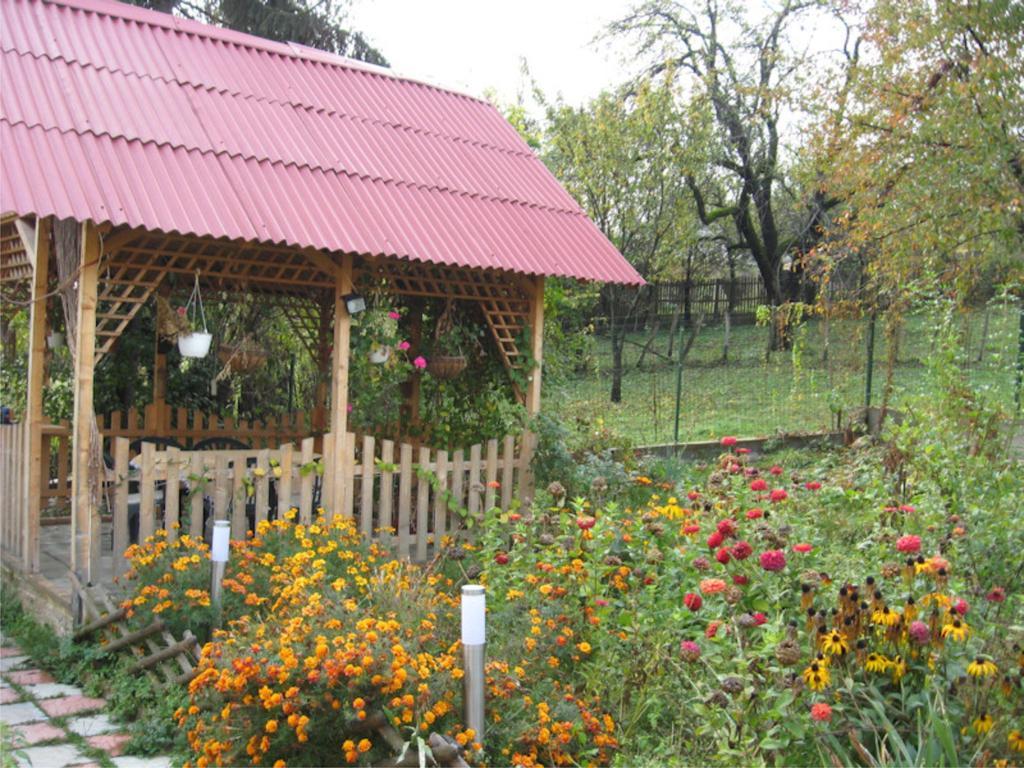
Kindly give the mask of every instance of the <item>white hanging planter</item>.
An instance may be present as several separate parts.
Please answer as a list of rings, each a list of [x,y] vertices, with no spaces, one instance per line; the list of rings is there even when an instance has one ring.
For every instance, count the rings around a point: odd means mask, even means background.
[[[178,337],[177,342],[179,351],[182,357],[193,358],[203,358],[207,356],[210,349],[212,338],[212,333],[199,331],[184,335]]]
[[[369,357],[371,363],[378,364],[384,364],[389,360],[391,352],[391,348],[386,346],[372,348]]]
[[[63,333],[58,331],[53,331],[47,335],[47,345],[52,350],[63,348],[65,345],[65,338]]]

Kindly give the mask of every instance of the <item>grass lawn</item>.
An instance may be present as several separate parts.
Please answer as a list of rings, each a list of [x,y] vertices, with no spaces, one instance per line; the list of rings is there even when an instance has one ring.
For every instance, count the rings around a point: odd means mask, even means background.
[[[819,431],[836,425],[838,412],[847,413],[865,405],[867,360],[867,322],[863,320],[831,321],[826,355],[825,323],[815,318],[800,328],[794,351],[767,353],[768,328],[749,325],[732,328],[728,360],[723,362],[724,329],[720,326],[705,328],[698,336],[684,364],[680,416],[680,439],[688,442],[722,435],[765,436],[783,432]],[[554,412],[579,423],[591,424],[600,418],[605,425],[641,444],[672,442],[676,407],[676,365],[649,352],[641,367],[636,365],[650,333],[641,332],[628,335],[622,403],[610,403],[611,353],[608,337],[596,337],[591,367],[562,386],[552,385],[545,395]],[[988,388],[1008,409],[1013,407],[1014,368],[1018,347],[1018,314],[1015,307],[999,307],[964,315],[963,326],[969,352],[965,364],[973,381]],[[894,404],[920,388],[933,336],[927,317],[910,316],[900,334],[894,377]],[[879,404],[885,382],[889,346],[882,318],[876,326],[872,404]],[[668,347],[668,332],[662,331],[651,348],[664,356]]]

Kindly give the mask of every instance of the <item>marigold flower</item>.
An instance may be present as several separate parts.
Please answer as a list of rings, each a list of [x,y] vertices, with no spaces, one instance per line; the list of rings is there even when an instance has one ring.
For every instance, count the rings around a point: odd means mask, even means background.
[[[810,713],[812,720],[819,722],[830,722],[832,715],[832,710],[829,704],[822,702],[817,702],[811,706]]]
[[[768,550],[760,554],[760,564],[763,569],[769,571],[780,571],[784,569],[786,565],[786,560],[785,553],[781,550]]]
[[[974,677],[986,677],[995,675],[997,672],[997,666],[991,660],[980,657],[976,657],[967,667],[967,673]]]
[[[358,751],[361,753],[366,753],[372,749],[372,742],[368,739],[364,738],[360,740],[357,746]]]

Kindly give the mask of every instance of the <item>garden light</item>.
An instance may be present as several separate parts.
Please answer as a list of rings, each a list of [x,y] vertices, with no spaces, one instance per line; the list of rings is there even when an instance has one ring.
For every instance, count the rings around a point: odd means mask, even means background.
[[[475,732],[474,740],[483,744],[485,717],[484,694],[485,679],[486,605],[485,588],[481,585],[464,585],[462,589],[461,602],[461,635],[464,659],[464,681],[465,721],[468,727]]]
[[[355,315],[366,310],[366,299],[360,294],[353,292],[342,297],[349,315]]]
[[[213,525],[211,548],[211,578],[210,597],[213,615],[212,627],[216,628],[220,625],[221,613],[222,583],[229,556],[230,534],[230,522],[226,520],[216,520]]]

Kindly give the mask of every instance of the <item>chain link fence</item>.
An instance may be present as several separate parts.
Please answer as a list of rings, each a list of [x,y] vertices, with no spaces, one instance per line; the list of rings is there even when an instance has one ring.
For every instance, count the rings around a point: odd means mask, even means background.
[[[720,319],[696,330],[681,328],[670,344],[669,331],[633,330],[627,333],[623,359],[622,402],[611,404],[612,356],[608,333],[598,333],[582,368],[548,398],[559,414],[585,428],[607,427],[641,445],[713,439],[727,434],[748,437],[842,429],[852,420],[863,419],[866,406],[881,406],[892,369],[890,407],[898,409],[908,395],[921,391],[925,381],[927,360],[935,352],[936,330],[926,314],[913,314],[890,326],[888,316],[830,319],[814,317],[795,328],[791,349],[771,351],[771,329],[753,324],[727,326]],[[972,384],[983,389],[1010,413],[1019,414],[1020,372],[1024,328],[1020,303],[1004,302],[966,312],[959,317],[964,350],[959,362]],[[681,366],[678,362],[679,350],[692,344]]]

